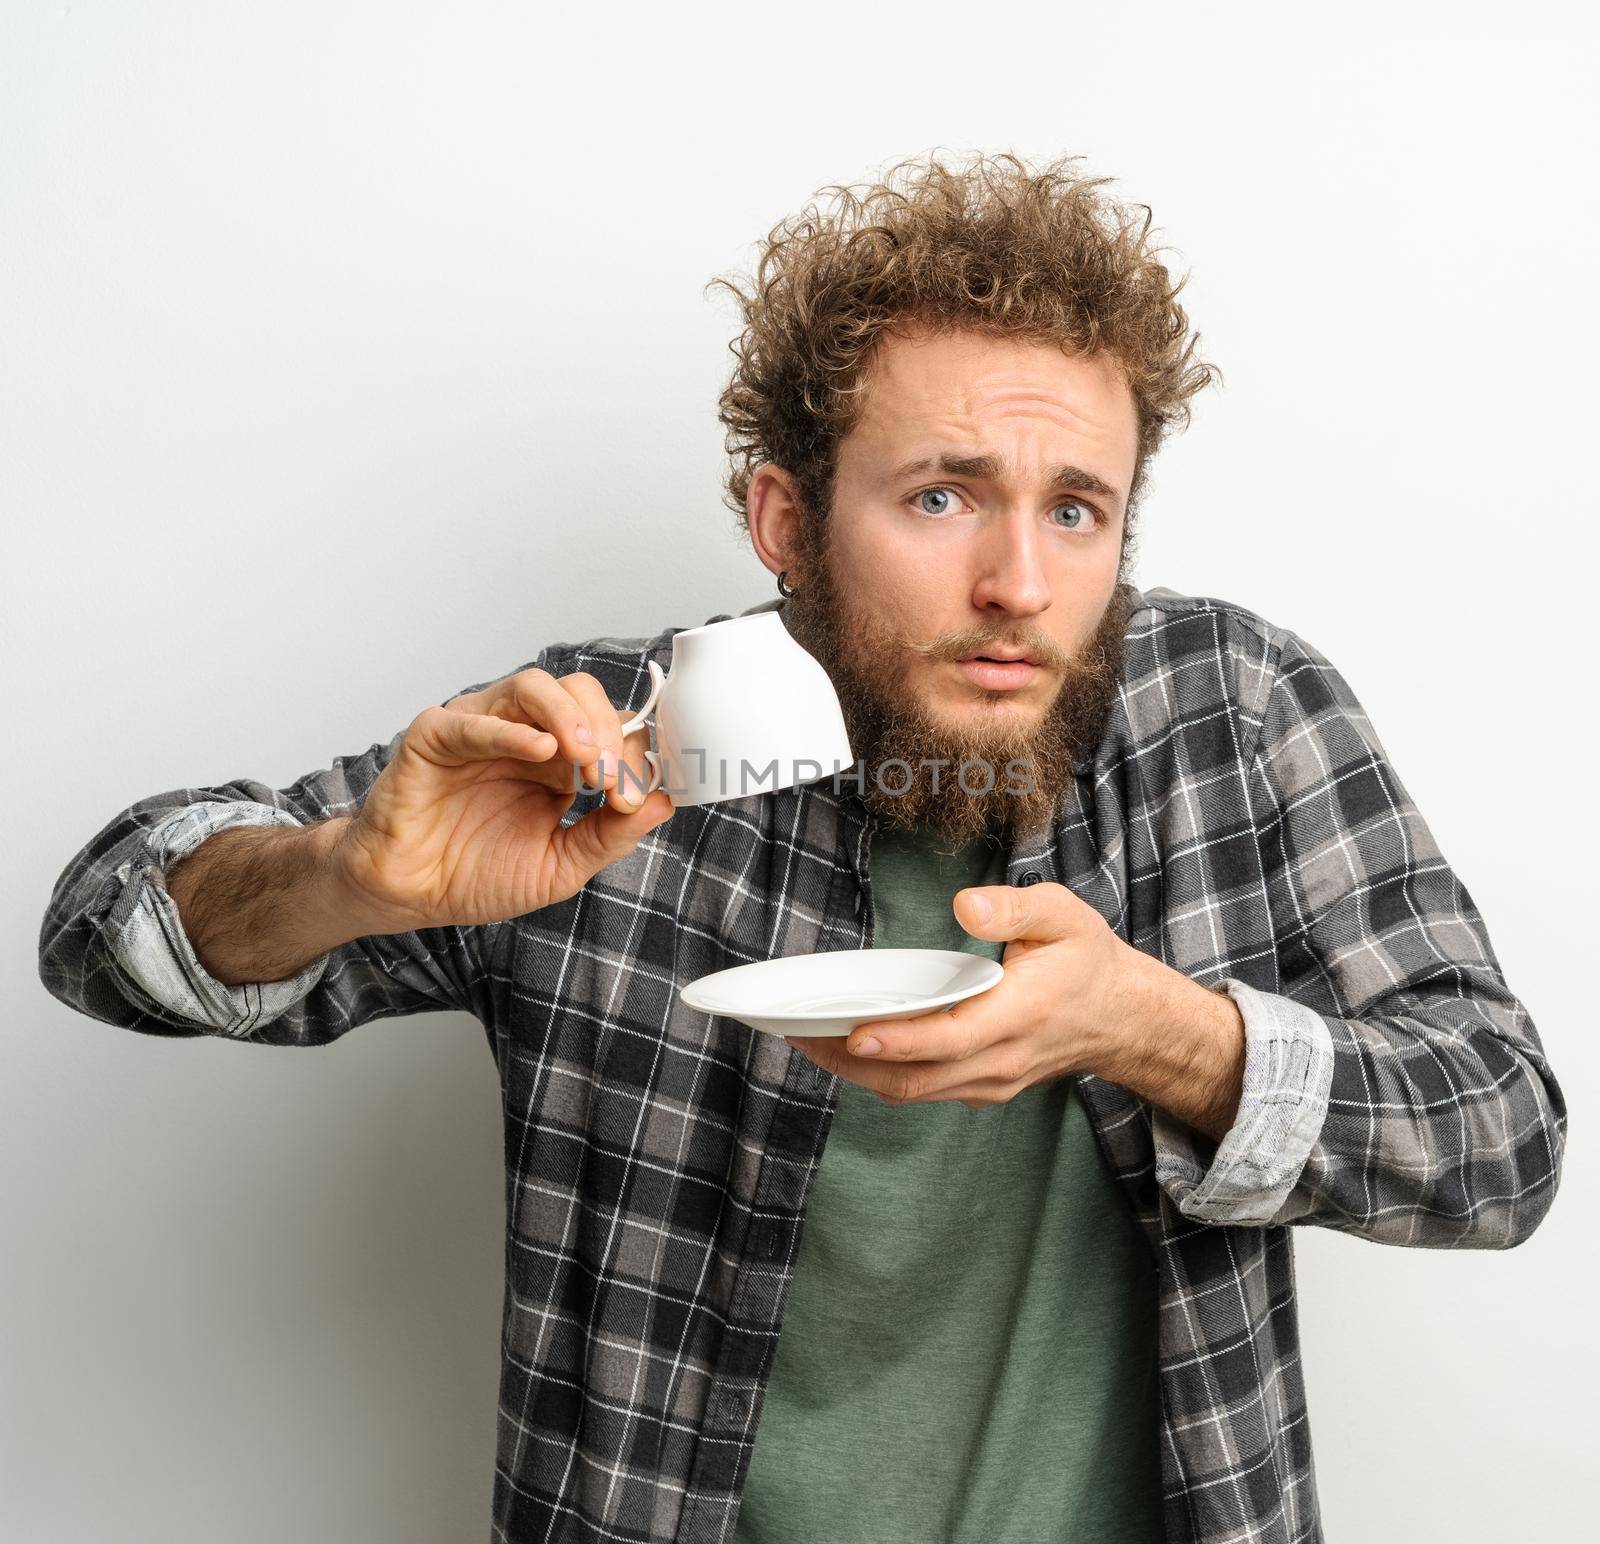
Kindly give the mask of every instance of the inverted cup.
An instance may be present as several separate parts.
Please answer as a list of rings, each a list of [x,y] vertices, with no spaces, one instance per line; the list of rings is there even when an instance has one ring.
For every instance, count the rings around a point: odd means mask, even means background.
[[[825,669],[790,636],[777,612],[764,612],[675,633],[670,674],[649,660],[653,689],[642,708],[622,727],[626,736],[644,725],[654,711],[656,748],[646,753],[652,772],[648,791],[663,787],[677,807],[697,806],[797,786],[849,768],[854,760],[839,700]]]

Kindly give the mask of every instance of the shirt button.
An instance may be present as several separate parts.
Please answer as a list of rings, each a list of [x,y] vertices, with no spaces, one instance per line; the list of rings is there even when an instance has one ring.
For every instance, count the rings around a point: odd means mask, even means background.
[[[1020,875],[1018,883],[1022,886],[1032,886],[1042,881],[1042,875],[1035,870],[1027,870]]]

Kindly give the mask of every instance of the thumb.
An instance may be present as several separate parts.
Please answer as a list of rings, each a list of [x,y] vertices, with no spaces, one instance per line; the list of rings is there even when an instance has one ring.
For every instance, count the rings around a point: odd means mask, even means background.
[[[620,811],[605,801],[569,827],[561,828],[550,837],[561,887],[572,894],[604,867],[628,854],[649,831],[669,818],[675,811],[669,796],[659,790],[649,795],[636,811]]]
[[[1047,941],[1063,938],[1070,932],[1074,913],[1085,904],[1062,884],[1041,883],[1024,888],[1005,886],[969,887],[958,892],[953,902],[956,918],[970,935],[990,941],[1033,940]]]

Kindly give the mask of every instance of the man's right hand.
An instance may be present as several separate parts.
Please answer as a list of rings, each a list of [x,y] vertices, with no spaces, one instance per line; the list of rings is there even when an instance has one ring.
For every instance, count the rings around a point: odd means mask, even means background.
[[[357,810],[346,819],[329,853],[342,884],[373,933],[502,921],[570,897],[602,867],[628,854],[646,833],[674,813],[670,799],[660,791],[648,795],[647,731],[640,729],[624,742],[621,718],[594,677],[582,673],[558,677],[529,668],[420,713]],[[568,828],[560,823],[578,793],[580,770],[584,787],[608,789],[604,802]]]

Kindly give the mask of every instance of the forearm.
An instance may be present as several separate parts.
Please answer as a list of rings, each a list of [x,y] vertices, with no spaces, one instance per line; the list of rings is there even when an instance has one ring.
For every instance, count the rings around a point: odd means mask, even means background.
[[[297,828],[231,829],[210,837],[172,868],[165,883],[201,965],[219,982],[229,986],[288,979],[324,953],[375,930],[356,903],[332,854],[349,815],[343,815]]]
[[[1243,1083],[1230,1113],[1194,1114],[1209,1080],[1206,1033],[1190,1028],[1160,1045],[1136,1034],[1125,1037],[1124,1066],[1109,1062],[1103,1075],[1151,1099],[1158,1184],[1196,1221],[1240,1225],[1320,1224],[1391,1244],[1428,1247],[1509,1247],[1527,1237],[1550,1206],[1558,1178],[1566,1110],[1534,1035],[1507,992],[1407,1003],[1408,1012],[1352,1018],[1320,1013],[1303,1002],[1229,980],[1229,1002],[1244,1024]],[[1195,1071],[1174,1076],[1185,1047],[1195,1048]],[[1215,1147],[1204,1151],[1193,1132],[1212,1137]]]
[[[1552,1204],[1560,1173],[1566,1123],[1565,1101],[1525,1012],[1507,990],[1496,991],[1485,979],[1480,994],[1430,1001],[1413,998],[1403,1011],[1352,1018],[1328,1015],[1333,1064],[1327,1119],[1280,1214],[1288,1221],[1304,1220],[1392,1244],[1445,1248],[1505,1248],[1527,1239]]]
[[[1117,1023],[1111,1025],[1084,1070],[1123,1087],[1215,1141],[1220,1141],[1234,1122],[1242,1097],[1246,1048],[1244,1024],[1239,1008],[1227,995],[1206,988],[1146,953],[1130,949],[1127,976]]]

